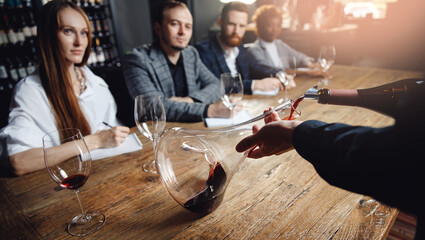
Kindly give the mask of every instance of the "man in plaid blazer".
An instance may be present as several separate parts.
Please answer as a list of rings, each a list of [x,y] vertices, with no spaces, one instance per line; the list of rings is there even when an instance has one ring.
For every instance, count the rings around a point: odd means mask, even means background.
[[[164,105],[167,121],[173,121],[190,122],[201,121],[206,117],[231,117],[231,112],[221,101],[217,102],[220,98],[219,80],[207,69],[200,59],[195,47],[187,46],[192,35],[192,16],[184,3],[173,1],[166,1],[158,13],[155,22],[155,28],[158,38],[154,43],[140,46],[127,55],[123,65],[124,75],[130,95],[134,98],[138,95],[161,94]],[[242,108],[238,106],[237,112]]]

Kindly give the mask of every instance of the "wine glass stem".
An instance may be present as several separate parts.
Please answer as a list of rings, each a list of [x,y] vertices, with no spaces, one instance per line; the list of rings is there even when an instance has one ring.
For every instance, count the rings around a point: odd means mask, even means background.
[[[231,109],[231,124],[234,125],[234,107],[231,107],[230,111]]]
[[[74,189],[75,194],[76,194],[79,205],[81,209],[83,215],[87,213],[86,212],[83,206],[81,198],[81,194],[79,189],[75,190]]]

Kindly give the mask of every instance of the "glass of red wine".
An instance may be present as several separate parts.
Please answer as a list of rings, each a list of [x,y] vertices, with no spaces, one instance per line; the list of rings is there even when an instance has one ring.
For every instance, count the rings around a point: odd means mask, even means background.
[[[86,182],[92,170],[92,159],[89,150],[81,133],[78,129],[70,128],[54,130],[42,137],[45,164],[49,174],[54,181],[60,186],[74,191],[81,209],[81,214],[73,218],[66,228],[69,234],[76,236],[86,236],[100,229],[104,224],[106,220],[105,215],[98,213],[89,213],[85,211],[81,199],[80,189]]]

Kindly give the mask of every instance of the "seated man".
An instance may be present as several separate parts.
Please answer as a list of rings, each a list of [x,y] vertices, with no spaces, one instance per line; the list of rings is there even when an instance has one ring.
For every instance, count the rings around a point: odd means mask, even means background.
[[[184,3],[173,1],[166,1],[161,8],[157,15],[155,22],[155,31],[159,38],[152,44],[144,45],[134,49],[124,60],[123,69],[126,82],[130,95],[134,98],[139,95],[146,94],[159,93],[162,97],[166,114],[167,121],[179,121],[186,122],[201,121],[206,117],[230,117],[232,112],[221,102],[216,102],[220,99],[219,82],[215,76],[207,69],[200,59],[198,53],[195,48],[188,46],[189,41],[192,35],[192,30],[193,22],[191,14]],[[240,110],[240,105],[236,110]]]
[[[297,74],[308,74],[313,76],[322,75],[325,73],[313,62],[314,59],[290,47],[290,46],[279,39],[282,28],[282,11],[277,8],[273,5],[263,5],[256,10],[252,18],[256,27],[255,32],[258,37],[258,39],[250,46],[249,51],[254,58],[262,65],[278,68],[284,71],[290,67],[289,61],[289,57],[294,57],[296,62],[296,67],[306,67],[311,68],[311,70],[297,71]]]
[[[208,69],[218,77],[223,73],[228,72],[241,74],[244,86],[244,90],[246,94],[252,94],[253,90],[272,91],[278,89],[283,90],[287,84],[288,89],[294,86],[292,83],[288,84],[283,73],[278,69],[258,64],[256,61],[241,44],[248,22],[248,17],[249,9],[247,5],[239,2],[231,2],[224,5],[218,22],[221,28],[221,32],[209,39],[195,45],[203,62]],[[275,78],[269,76],[276,76],[277,72],[281,79]],[[252,78],[256,78],[261,80],[252,80]]]

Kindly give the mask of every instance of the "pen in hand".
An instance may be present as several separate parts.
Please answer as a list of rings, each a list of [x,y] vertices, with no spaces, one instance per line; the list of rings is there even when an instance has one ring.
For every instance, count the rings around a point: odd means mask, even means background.
[[[114,127],[109,124],[105,122],[102,122],[103,124],[111,128],[112,128]]]

